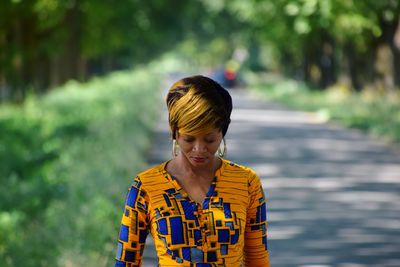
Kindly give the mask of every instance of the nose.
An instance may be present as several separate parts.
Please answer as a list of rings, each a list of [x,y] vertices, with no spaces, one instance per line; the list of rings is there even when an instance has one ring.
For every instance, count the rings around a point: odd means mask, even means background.
[[[201,141],[196,141],[193,146],[193,151],[200,152],[205,152],[207,151],[207,147],[205,142]]]

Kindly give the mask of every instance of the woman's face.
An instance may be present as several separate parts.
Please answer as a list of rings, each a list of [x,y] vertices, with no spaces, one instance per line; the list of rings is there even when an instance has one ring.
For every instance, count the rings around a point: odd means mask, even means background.
[[[223,137],[222,133],[220,129],[216,129],[206,134],[191,135],[187,134],[179,134],[178,132],[177,142],[180,148],[181,153],[192,165],[197,166],[201,166],[209,164],[214,161],[215,154],[218,149]]]

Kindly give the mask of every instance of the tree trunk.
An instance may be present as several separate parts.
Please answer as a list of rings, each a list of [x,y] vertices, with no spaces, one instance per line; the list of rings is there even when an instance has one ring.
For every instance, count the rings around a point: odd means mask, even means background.
[[[80,42],[81,38],[81,26],[80,22],[81,16],[79,9],[78,2],[80,1],[76,1],[72,7],[67,11],[64,21],[63,25],[66,29],[67,34],[68,38],[66,41],[64,53],[62,57],[63,59],[63,69],[61,75],[61,81],[62,83],[70,79],[79,79],[79,73],[81,50]]]
[[[400,90],[400,20],[399,18],[397,24],[396,28],[391,45],[391,47],[393,55],[394,75],[394,80],[395,86],[397,86]]]
[[[78,66],[79,64],[78,71],[78,79],[81,81],[85,81],[87,79],[88,75],[88,62],[86,57],[81,56],[79,59]]]
[[[5,35],[0,35],[0,85],[0,103],[6,100],[7,100],[8,96],[6,73],[7,63],[7,53],[6,51],[7,43]]]
[[[17,18],[13,25],[13,32],[12,36],[13,38],[11,46],[14,46],[14,51],[16,51],[12,53],[12,64],[13,74],[14,74],[11,78],[12,98],[17,101],[22,101],[25,96],[25,89],[23,85],[23,60],[24,62],[23,53],[22,36],[21,21]]]
[[[23,28],[22,49],[23,57],[22,72],[23,74],[22,79],[23,83],[23,87],[32,87],[37,90],[38,88],[37,78],[35,74],[37,66],[36,66],[39,60],[37,58],[37,47],[35,38],[36,30],[36,22],[35,18],[31,17],[27,18],[23,21]]]
[[[333,41],[326,40],[323,44],[321,50],[320,58],[319,62],[319,66],[321,73],[320,83],[319,84],[321,88],[325,88],[335,83],[336,82],[336,78],[334,62],[334,48],[332,42]]]
[[[344,56],[346,61],[347,71],[347,76],[350,77],[351,83],[352,89],[353,87],[356,91],[360,91],[362,87],[357,74],[358,74],[357,61],[357,57],[355,53],[355,50],[352,43],[347,43],[344,47]]]
[[[394,75],[395,79],[395,86],[399,88],[400,90],[400,44],[397,48],[397,46],[392,47],[393,55]]]
[[[62,83],[62,70],[64,69],[62,66],[63,61],[61,56],[59,55],[55,55],[51,57],[49,61],[50,68],[49,85],[51,87],[55,87]]]
[[[378,83],[383,84],[384,89],[390,91],[394,89],[396,82],[399,78],[395,78],[400,72],[396,66],[398,67],[399,61],[398,63],[399,52],[396,46],[395,41],[396,32],[398,31],[399,19],[398,13],[395,18],[390,21],[386,20],[383,16],[380,19],[380,24],[382,31],[382,35],[378,40],[379,44],[377,52],[376,63],[376,70]]]

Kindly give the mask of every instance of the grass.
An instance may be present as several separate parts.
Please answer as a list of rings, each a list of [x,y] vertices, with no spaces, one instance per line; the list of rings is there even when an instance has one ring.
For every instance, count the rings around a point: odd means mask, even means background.
[[[123,209],[123,202],[132,176],[144,167],[146,159],[144,156],[150,145],[152,129],[156,120],[160,105],[160,79],[153,79],[156,75],[149,69],[113,73],[103,78],[97,78],[83,84],[72,81],[41,98],[30,96],[22,106],[4,105],[0,107],[0,193],[0,266],[23,266],[27,267],[48,266],[110,266],[114,256],[119,223]]]
[[[347,127],[356,128],[360,129],[368,133],[381,138],[389,142],[400,143],[400,92],[393,92],[389,94],[383,94],[372,89],[367,89],[361,92],[352,92],[343,86],[337,85],[326,90],[312,90],[303,83],[278,76],[270,75],[258,76],[250,73],[247,78],[250,82],[250,87],[255,89],[259,94],[271,100],[278,101],[291,108],[317,112],[321,117],[327,121],[331,120],[336,121]]]

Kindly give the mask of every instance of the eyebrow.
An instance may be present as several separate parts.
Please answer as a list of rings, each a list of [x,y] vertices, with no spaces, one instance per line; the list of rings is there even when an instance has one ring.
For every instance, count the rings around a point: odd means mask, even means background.
[[[213,137],[217,134],[215,133],[208,133],[210,134],[206,134],[202,137]],[[195,136],[194,135],[184,134],[183,136],[187,137],[191,137],[194,138]]]

